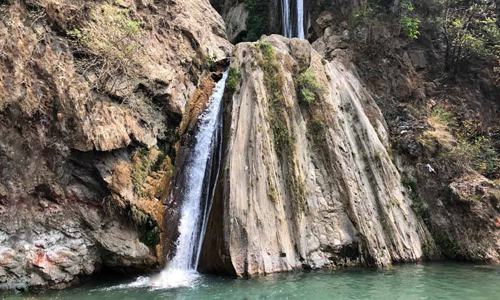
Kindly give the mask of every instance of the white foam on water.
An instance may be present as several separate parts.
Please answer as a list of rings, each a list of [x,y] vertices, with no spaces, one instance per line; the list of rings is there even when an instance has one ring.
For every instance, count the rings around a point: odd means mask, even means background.
[[[197,282],[200,277],[200,275],[197,271],[193,270],[170,269],[166,269],[156,276],[154,276],[150,279],[149,284],[153,289],[167,289],[183,287],[192,287],[196,286]]]

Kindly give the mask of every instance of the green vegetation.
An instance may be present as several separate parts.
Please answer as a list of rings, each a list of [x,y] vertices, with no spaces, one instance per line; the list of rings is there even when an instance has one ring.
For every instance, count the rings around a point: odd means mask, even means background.
[[[404,0],[400,2],[398,7],[400,16],[400,24],[404,34],[410,39],[417,39],[420,34],[418,28],[420,23],[420,19],[414,15],[415,9],[411,0]]]
[[[494,1],[480,0],[436,0],[437,4],[442,6],[443,15],[440,17],[442,25],[444,29],[446,45],[446,57],[445,68],[454,75],[458,73],[462,64],[474,57],[490,57],[494,59],[499,57],[500,53],[500,31],[498,19],[500,9]]]
[[[244,0],[244,4],[246,9],[249,13],[246,24],[247,29],[246,36],[238,38],[235,42],[246,41],[255,41],[259,39],[262,35],[268,33],[268,22],[267,18],[268,10],[268,0]]]
[[[234,94],[239,88],[241,83],[242,75],[236,68],[232,67],[231,66],[228,73],[228,77],[226,87],[229,94],[230,95]]]
[[[409,15],[404,15],[401,19],[401,26],[406,36],[411,39],[417,39],[420,34],[419,30],[418,32],[418,27],[421,21],[417,18],[408,16]]]
[[[285,153],[293,153],[295,145],[295,140],[293,134],[290,133],[288,126],[288,114],[286,104],[283,93],[281,89],[284,78],[278,62],[275,58],[273,46],[266,42],[259,42],[257,45],[262,54],[259,64],[264,71],[265,75],[265,81],[270,103],[270,122],[274,137],[275,148],[278,154],[282,155]]]
[[[130,205],[129,210],[129,215],[136,225],[138,229],[140,234],[138,239],[143,243],[151,247],[156,246],[160,241],[160,231],[157,225],[156,221],[153,220],[150,215],[146,213],[141,209],[134,205]]]
[[[147,177],[151,172],[155,164],[150,158],[150,149],[145,148],[141,148],[134,153],[134,158],[135,162],[132,167],[131,178],[133,186],[134,192],[140,195],[142,191],[142,187],[144,182]]]
[[[444,109],[438,107],[433,110],[432,115],[436,117],[441,124],[448,126],[455,126],[457,123],[457,118],[450,112]]]
[[[293,198],[292,206],[295,220],[298,221],[301,215],[306,209],[306,192],[304,180],[297,172],[295,155],[296,151],[296,143],[293,128],[289,128],[291,109],[287,105],[282,88],[284,84],[284,76],[282,71],[282,67],[276,58],[273,46],[266,42],[260,42],[255,45],[260,52],[259,63],[264,72],[265,82],[269,104],[269,119],[274,140],[275,150],[282,163],[283,167],[287,168],[285,174],[287,174],[287,184],[290,194]],[[278,196],[276,190],[268,176],[268,195],[273,203]]]
[[[213,53],[210,57],[210,55],[205,57],[205,65],[207,69],[211,69],[214,65],[217,60],[218,57],[216,53]]]
[[[500,170],[500,154],[494,149],[492,140],[489,138],[482,135],[474,137],[470,140],[463,139],[459,142],[457,147],[452,151],[453,156],[457,159],[457,162],[466,163],[474,169],[488,178],[498,178]]]
[[[312,121],[311,130],[312,128],[313,132],[318,133],[324,130],[325,126],[325,124],[323,120],[319,119],[315,119]]]
[[[387,1],[379,0],[368,0],[367,3],[359,8],[352,11],[348,21],[348,27],[351,32],[359,26],[363,25],[368,28],[368,34],[367,39],[371,39],[371,31],[380,26],[387,26],[382,24],[389,22],[399,23],[402,33],[411,40],[417,39],[420,34],[418,29],[421,21],[416,15],[415,8],[411,0],[404,0],[398,1],[394,8],[389,8]]]
[[[405,174],[401,177],[401,182],[405,187],[409,194],[408,196],[412,201],[411,207],[417,216],[421,217],[424,221],[428,221],[429,217],[428,207],[423,203],[418,192],[418,187],[416,183],[412,178]]]
[[[147,178],[151,173],[160,169],[165,159],[169,159],[166,154],[156,148],[138,148],[132,156],[132,161],[131,172],[130,177],[132,182],[133,188],[135,193],[141,197],[146,196],[152,197],[152,195],[143,195],[143,188]],[[173,173],[172,165],[169,163],[166,172]]]
[[[348,19],[348,28],[351,33],[359,26],[364,25],[368,27],[368,28],[372,28],[375,24],[380,22],[378,16],[385,11],[377,0],[371,0],[367,1],[366,5],[356,9],[352,10],[350,15]]]
[[[470,168],[482,174],[486,177],[492,179],[500,178],[500,154],[498,150],[498,146],[491,137],[491,133],[486,130],[483,125],[477,122],[465,121],[459,122],[451,111],[438,107],[432,112],[432,117],[437,119],[438,123],[444,126],[445,130],[451,132],[455,140],[455,145],[447,145],[446,149],[440,154],[443,158],[452,160],[464,171]],[[446,135],[442,134],[436,136],[438,141],[446,145],[443,139]],[[419,141],[424,145],[432,142],[420,137]]]
[[[322,95],[325,91],[322,85],[315,79],[315,74],[310,71],[307,71],[300,74],[299,75],[296,80],[296,84],[298,89],[299,100],[305,104],[312,104],[316,99]]]

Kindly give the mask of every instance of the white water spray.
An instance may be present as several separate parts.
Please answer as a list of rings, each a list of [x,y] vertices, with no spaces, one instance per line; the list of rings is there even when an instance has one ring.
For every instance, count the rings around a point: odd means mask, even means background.
[[[197,269],[202,246],[212,202],[213,193],[209,184],[204,184],[206,180],[210,181],[213,156],[219,162],[221,153],[215,153],[216,145],[222,124],[221,113],[222,100],[228,74],[226,70],[221,80],[217,83],[209,100],[205,111],[199,118],[199,127],[196,137],[195,144],[185,170],[187,177],[179,227],[179,235],[176,254],[166,269],[158,275],[151,278],[141,278],[127,287],[151,286],[155,288],[173,288],[183,286],[192,286],[199,276]]]

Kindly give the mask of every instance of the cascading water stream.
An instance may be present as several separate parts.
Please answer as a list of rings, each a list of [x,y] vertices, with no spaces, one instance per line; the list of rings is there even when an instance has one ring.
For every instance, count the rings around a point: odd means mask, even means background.
[[[296,7],[297,5],[297,36],[299,39],[303,39],[305,38],[304,25],[304,5],[303,0],[297,0]]]
[[[288,38],[292,38],[293,36],[292,26],[290,12],[290,4],[289,0],[283,0],[282,3],[282,8],[283,28],[283,35]]]
[[[294,27],[292,24],[290,0],[282,0],[282,11],[283,35],[288,38],[297,37],[301,39],[305,39],[304,24],[304,5],[303,0],[296,0],[296,12],[297,16],[296,17],[297,23],[295,27],[297,31],[297,35],[294,35]]]
[[[177,250],[175,256],[165,270],[158,275],[151,278],[140,278],[134,283],[127,286],[152,286],[156,288],[170,288],[192,285],[199,275],[196,271],[202,246],[214,193],[213,188],[209,183],[213,179],[217,180],[218,174],[218,164],[212,168],[213,163],[220,164],[221,148],[216,143],[221,140],[222,126],[222,117],[221,106],[228,74],[226,70],[221,80],[217,83],[209,100],[205,112],[199,117],[198,124],[199,125],[193,149],[188,158],[188,162],[185,171],[188,175],[182,204],[179,228],[179,237],[177,241]],[[216,174],[212,175],[212,170],[216,170]]]

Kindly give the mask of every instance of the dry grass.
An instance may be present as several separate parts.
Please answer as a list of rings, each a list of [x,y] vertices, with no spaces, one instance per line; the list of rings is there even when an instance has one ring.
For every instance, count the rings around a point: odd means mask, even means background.
[[[434,130],[429,130],[423,133],[417,140],[428,150],[432,153],[435,153],[438,149],[437,143],[447,150],[450,151],[457,146],[457,140],[450,131],[448,126],[442,122],[438,116],[434,115],[427,120],[429,124]]]
[[[127,80],[135,78],[142,71],[142,67],[145,65],[144,56],[145,50],[140,41],[144,38],[145,32],[141,27],[143,23],[136,17],[133,11],[115,6],[110,4],[105,3],[100,6],[95,6],[90,14],[90,21],[78,28],[68,31],[68,34],[74,38],[77,51],[88,54],[88,58],[83,59],[81,63],[80,72],[83,74],[90,70],[97,70],[96,74],[98,78],[96,82],[98,88],[104,88],[115,94],[120,92],[120,78]]]

